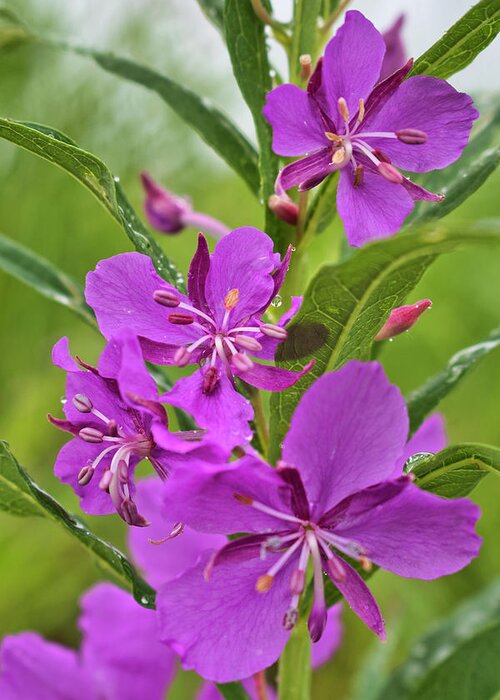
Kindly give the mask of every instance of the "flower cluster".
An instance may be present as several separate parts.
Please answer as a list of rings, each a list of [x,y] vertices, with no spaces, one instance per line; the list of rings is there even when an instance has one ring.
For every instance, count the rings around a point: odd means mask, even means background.
[[[328,659],[340,641],[339,605],[329,603],[341,597],[378,637],[386,637],[383,616],[363,577],[375,565],[407,578],[432,579],[461,570],[477,555],[481,541],[474,529],[480,511],[467,499],[447,500],[420,489],[404,466],[411,454],[442,450],[446,441],[441,416],[433,415],[411,438],[405,400],[378,363],[352,361],[311,381],[314,359],[307,358],[293,371],[273,364],[279,345],[288,339],[288,325],[300,308],[302,297],[292,297],[289,311],[278,320],[273,303],[286,280],[293,253],[291,245],[282,257],[267,234],[249,226],[230,231],[143,175],[148,220],[162,232],[175,233],[187,226],[201,225],[219,239],[212,254],[201,232],[189,269],[186,291],[163,280],[147,255],[127,252],[102,261],[87,275],[85,295],[107,343],[95,367],[71,355],[66,337],[54,345],[52,362],[67,373],[64,418],[49,416],[51,423],[73,436],[59,451],[54,473],[79,495],[84,512],[100,515],[116,512],[128,524],[131,553],[157,591],[157,612],[140,609],[129,595],[109,584],[96,586],[82,598],[82,648],[75,653],[28,633],[4,639],[0,695],[7,698],[161,698],[174,677],[176,658],[209,681],[222,682],[243,679],[250,696],[259,698],[251,677],[276,662],[299,618],[307,618],[315,666]],[[296,186],[308,191],[339,170],[337,207],[352,246],[397,232],[417,199],[441,200],[399,171],[423,172],[448,165],[460,156],[477,113],[470,98],[435,77],[408,77],[412,63],[406,62],[399,35],[402,19],[383,37],[361,13],[353,11],[328,45],[303,90],[291,83],[278,86],[268,95],[264,113],[273,130],[273,147],[278,156],[304,156],[280,170],[273,207],[292,223],[298,211],[285,192]],[[299,401],[275,465],[267,462],[263,443],[253,438],[263,410],[258,391],[281,392],[302,381]],[[386,340],[410,328],[432,302],[426,300],[394,310],[373,341]],[[161,393],[155,379],[164,375],[147,364],[173,367],[177,381]],[[191,421],[189,430],[170,430],[167,407]],[[155,475],[135,483],[134,471],[146,459]],[[202,689],[199,699],[219,697],[210,683]]]

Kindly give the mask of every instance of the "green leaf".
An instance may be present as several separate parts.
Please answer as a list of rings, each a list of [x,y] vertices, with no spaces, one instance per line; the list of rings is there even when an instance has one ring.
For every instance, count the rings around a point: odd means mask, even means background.
[[[93,326],[95,322],[92,312],[85,302],[81,285],[59,270],[48,261],[20,244],[0,234],[0,269],[28,285],[50,299],[71,309]]]
[[[132,589],[135,598],[143,607],[154,608],[155,592],[137,573],[128,559],[119,550],[94,535],[83,521],[68,512],[54,499],[37,485],[17,461],[5,442],[0,441],[0,509],[20,517],[36,516],[49,518],[61,525],[97,558],[98,562],[107,575],[127,589]]]
[[[422,386],[410,393],[407,399],[408,410],[410,419],[410,433],[413,434],[423,422],[425,418],[439,403],[483,357],[500,346],[500,328],[492,332],[489,337],[482,341],[461,350],[453,355],[444,369],[426,381]]]
[[[224,0],[197,0],[200,7],[203,12],[216,28],[223,34],[224,30],[224,21],[223,17],[224,7]]]
[[[300,72],[300,64],[299,60],[301,55],[308,54],[314,59],[316,52],[316,45],[318,26],[318,19],[321,7],[321,0],[294,0],[293,29],[292,41],[290,55],[290,82],[298,85]]]
[[[103,162],[99,158],[88,152],[81,149],[64,134],[48,126],[0,118],[0,137],[9,141],[60,167],[86,187],[122,227],[138,252],[148,255],[152,260],[159,274],[175,286],[182,288],[184,284],[182,277],[138,218],[125,196],[118,181]]]
[[[410,291],[415,287],[425,271],[438,255],[455,250],[464,244],[500,243],[500,230],[496,224],[491,231],[472,228],[454,230],[442,225],[438,228],[417,231],[365,246],[340,265],[327,265],[320,269],[307,288],[301,308],[288,330],[288,339],[281,345],[277,355],[280,366],[297,370],[311,358],[315,358],[315,366],[298,384],[286,391],[273,394],[271,398],[271,460],[275,460],[279,454],[279,446],[285,434],[294,410],[304,390],[322,373],[337,369],[349,359],[369,360],[371,356],[373,339],[393,308],[401,305]]]
[[[500,652],[500,581],[496,582],[460,606],[449,618],[434,625],[431,630],[416,643],[406,661],[394,672],[377,697],[382,700],[493,700],[497,695],[500,684],[500,667],[498,663]]]
[[[308,209],[306,220],[304,238],[310,240],[316,235],[322,233],[331,222],[336,214],[336,194],[338,182],[338,173],[332,173],[318,189],[318,192]]]
[[[309,700],[311,696],[311,642],[306,619],[302,618],[294,628],[279,661],[279,700]]]
[[[485,49],[493,40],[500,30],[500,0],[482,0],[476,4],[463,16],[429,49],[416,61],[410,75],[426,74],[445,79],[469,65],[481,51]]]
[[[227,700],[249,700],[248,696],[240,682],[231,682],[231,683],[221,684],[216,684],[218,690],[223,697]]]
[[[265,230],[273,239],[280,250],[284,251],[288,242],[290,227],[277,219],[267,206],[268,197],[274,193],[274,184],[279,168],[279,158],[272,152],[272,129],[264,117],[262,111],[267,93],[272,89],[271,68],[268,60],[265,31],[262,23],[255,13],[250,0],[226,0],[224,11],[224,25],[227,44],[235,77],[243,96],[252,114],[259,146],[260,195],[266,204],[266,217]]]

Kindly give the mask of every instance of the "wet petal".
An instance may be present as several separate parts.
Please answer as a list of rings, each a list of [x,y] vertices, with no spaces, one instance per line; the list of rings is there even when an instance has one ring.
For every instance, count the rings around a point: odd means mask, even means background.
[[[283,84],[268,93],[263,111],[265,117],[272,127],[273,131],[273,151],[279,155],[288,156],[299,156],[328,145],[328,140],[325,135],[326,130],[321,119],[319,111],[315,106],[307,92],[292,84]]]
[[[303,369],[297,372],[274,366],[255,363],[251,369],[237,373],[242,380],[255,387],[270,391],[281,391],[290,387],[297,383],[313,366],[313,360],[305,365]]]
[[[258,593],[255,588],[258,577],[264,573],[272,563],[272,559],[255,559],[236,565],[222,565],[215,568],[209,581],[205,581],[203,574],[209,555],[197,565],[159,590],[157,601],[161,639],[170,645],[180,655],[183,668],[192,669],[206,679],[222,683],[248,677],[255,673],[272,665],[281,654],[289,635],[284,628],[282,622],[290,601],[290,576],[295,563],[292,559],[276,577],[269,591],[265,593]]]
[[[350,494],[388,478],[393,471],[394,465],[403,452],[408,431],[408,418],[404,400],[398,388],[390,383],[379,363],[363,363],[352,361],[339,370],[322,376],[304,393],[292,418],[290,429],[284,441],[283,460],[300,471],[309,499],[314,505],[314,512],[319,516]]]

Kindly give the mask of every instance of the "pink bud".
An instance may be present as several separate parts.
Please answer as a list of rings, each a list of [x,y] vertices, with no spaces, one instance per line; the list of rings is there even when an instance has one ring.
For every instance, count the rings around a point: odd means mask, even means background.
[[[91,443],[97,444],[103,442],[103,433],[97,429],[90,427],[84,427],[79,432],[79,437],[85,441]]]
[[[153,300],[157,303],[163,306],[170,308],[174,308],[180,305],[180,300],[178,296],[174,293],[168,290],[164,289],[159,289],[154,291],[153,296]]]
[[[299,210],[297,204],[291,200],[287,195],[281,196],[274,194],[269,197],[268,202],[269,209],[277,216],[277,218],[293,226],[297,225]]]
[[[149,174],[142,172],[141,179],[146,195],[144,206],[146,216],[151,226],[163,233],[173,234],[182,231],[185,227],[184,217],[191,211],[191,206],[188,200],[176,196],[156,183]]]
[[[378,166],[378,172],[387,180],[396,184],[401,184],[403,181],[403,177],[399,171],[392,164],[384,162],[380,162]]]
[[[238,352],[232,356],[232,362],[234,366],[237,370],[241,372],[245,372],[253,368],[254,364],[252,360],[244,353]]]
[[[267,324],[267,323],[260,326],[261,332],[269,337],[280,340],[285,340],[288,336],[286,329],[276,325],[272,324]]]
[[[406,144],[413,145],[421,145],[427,143],[427,134],[420,130],[411,128],[407,128],[395,132],[398,139],[402,142]]]
[[[432,301],[426,298],[411,305],[407,305],[395,308],[391,313],[389,317],[381,329],[375,337],[376,341],[386,340],[398,335],[409,329],[413,326],[424,311],[432,306]]]
[[[89,413],[92,411],[93,405],[90,399],[86,395],[82,394],[76,394],[73,398],[72,402],[77,410],[83,413]]]
[[[168,315],[168,319],[170,323],[177,325],[189,325],[193,323],[195,319],[191,314],[185,313],[180,313],[175,312]]]

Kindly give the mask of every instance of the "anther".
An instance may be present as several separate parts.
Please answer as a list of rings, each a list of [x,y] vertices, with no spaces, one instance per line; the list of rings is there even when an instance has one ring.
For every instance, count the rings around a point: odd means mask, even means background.
[[[399,171],[392,165],[388,163],[382,162],[378,164],[378,172],[387,180],[395,184],[401,184],[403,181],[403,177]]]
[[[103,442],[103,433],[100,431],[91,427],[84,427],[79,432],[79,437],[87,442],[91,443],[95,443],[97,444]]]
[[[339,147],[333,154],[331,162],[336,165],[340,164],[341,163],[345,160],[346,155],[346,151],[344,147]]]
[[[269,591],[272,585],[274,578],[272,575],[266,574],[259,577],[256,583],[255,590],[260,593],[264,593]]]
[[[193,323],[195,319],[191,314],[184,313],[180,312],[176,312],[169,314],[168,319],[170,323],[177,325],[189,325]]]
[[[253,368],[254,364],[252,360],[244,353],[238,352],[232,356],[232,362],[234,366],[238,371],[243,372],[249,371]]]
[[[89,413],[92,411],[93,405],[90,399],[86,395],[82,394],[76,394],[72,400],[73,404],[77,410],[83,413]]]
[[[238,302],[239,298],[239,289],[233,287],[226,295],[224,301],[224,307],[226,311],[230,311],[234,309]]]
[[[141,527],[147,527],[150,523],[138,512],[137,507],[134,502],[130,498],[125,498],[120,505],[120,511],[122,515],[124,520],[130,525]]]
[[[365,556],[359,556],[358,560],[361,566],[365,572],[370,572],[372,569],[372,562]]]
[[[213,392],[217,384],[219,378],[219,374],[217,368],[211,365],[206,371],[203,378],[203,393],[208,394]]]
[[[336,145],[341,145],[342,143],[342,137],[341,137],[336,134],[332,132],[325,132],[325,137]]]
[[[356,167],[355,171],[354,184],[353,182],[354,187],[356,187],[360,186],[363,182],[364,176],[364,169],[363,165],[359,164]]]
[[[365,113],[365,107],[364,100],[365,99],[361,98],[359,99],[359,103],[358,122],[360,123],[363,121]]]
[[[236,344],[252,352],[259,352],[262,350],[262,346],[254,337],[237,334],[233,339]]]
[[[301,569],[296,569],[292,574],[291,578],[290,587],[291,593],[295,595],[299,595],[303,592],[305,584],[305,572]]]
[[[346,578],[346,573],[344,568],[341,563],[334,558],[332,558],[327,560],[327,566],[330,574],[333,580],[340,582],[344,582]]]
[[[311,74],[312,70],[312,59],[310,54],[303,54],[299,57],[300,69],[301,67],[300,74],[300,80],[304,81],[308,80]]]
[[[337,104],[339,113],[343,120],[346,124],[349,120],[349,113],[347,105],[345,98],[341,97],[338,100]]]
[[[113,476],[112,472],[108,469],[106,469],[103,475],[100,480],[99,485],[99,489],[103,490],[104,491],[108,491]]]
[[[285,340],[288,334],[285,328],[272,324],[267,323],[260,326],[260,331],[267,336],[280,340]]]
[[[168,290],[164,289],[156,289],[153,294],[153,300],[157,303],[163,306],[171,308],[174,308],[180,305],[180,300],[178,296],[174,293]]]
[[[283,619],[283,625],[286,631],[293,629],[297,622],[298,616],[298,612],[296,608],[289,608],[286,612]]]
[[[182,367],[188,364],[191,359],[191,355],[185,346],[181,346],[174,352],[174,362],[177,366]]]
[[[235,493],[234,498],[241,503],[245,505],[251,505],[253,504],[253,500],[251,497],[245,496],[241,494]]]
[[[82,486],[86,486],[91,480],[94,474],[94,468],[91,466],[87,466],[82,468],[78,475],[78,484]]]
[[[427,134],[420,130],[411,128],[407,128],[395,132],[397,138],[401,141],[406,144],[413,145],[421,145],[427,143]]]

